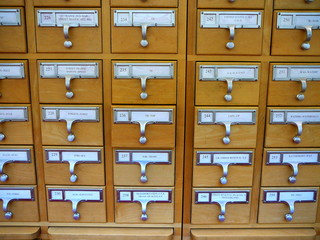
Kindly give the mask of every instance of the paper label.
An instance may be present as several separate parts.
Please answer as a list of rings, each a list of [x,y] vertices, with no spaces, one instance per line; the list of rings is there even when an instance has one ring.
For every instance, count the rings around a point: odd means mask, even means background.
[[[27,120],[26,114],[26,110],[25,108],[17,109],[4,108],[0,108],[0,119],[13,120],[23,120],[21,121]]]
[[[47,151],[47,161],[59,161],[61,160],[59,151]]]
[[[20,64],[1,64],[0,62],[0,78],[24,78],[24,65],[19,63]]]
[[[60,112],[60,119],[73,119],[90,120],[97,120],[97,112],[96,110],[92,110],[70,109],[60,109],[59,114]]]
[[[125,111],[117,111],[116,114],[116,121],[119,122],[128,122],[129,120],[129,112]]]
[[[318,154],[307,153],[305,154],[301,153],[293,154],[295,153],[291,153],[289,154],[283,154],[283,163],[317,163],[318,161]]]
[[[128,12],[117,12],[115,15],[116,19],[115,24],[122,25],[131,25],[132,23],[132,19],[130,17],[130,13]]]
[[[162,191],[156,192],[140,191],[138,192],[133,192],[133,201],[165,201],[169,201],[169,192],[160,192]]]
[[[279,16],[278,17],[278,25],[285,26],[292,26],[293,24],[293,17],[294,19],[293,15],[281,15]]]
[[[133,111],[131,114],[131,121],[139,121],[143,120],[146,121],[163,122],[170,122],[170,112],[151,112],[153,111],[143,112]]]
[[[55,191],[51,191],[51,200],[64,200],[63,197],[63,191],[59,191],[57,190]]]
[[[281,163],[281,154],[270,154],[268,158],[268,163]]]
[[[128,162],[132,161],[130,159],[130,152],[118,152],[116,158],[117,156],[117,161],[120,162]]]
[[[213,157],[213,162],[216,163],[249,163],[250,161],[250,155],[248,154],[242,154],[238,153],[240,154],[214,154]]]
[[[79,152],[63,151],[62,154],[62,160],[68,160],[85,161],[87,162],[92,161],[99,161],[98,152]]]
[[[198,193],[197,196],[197,201],[199,202],[208,203],[210,200],[210,194],[208,193]]]
[[[215,202],[246,202],[247,200],[247,193],[243,192],[244,193],[232,192],[215,192],[211,194],[212,200],[210,201]]]
[[[101,200],[100,195],[100,191],[95,191],[91,190],[87,191],[67,191],[66,189],[65,194],[65,200],[86,200],[99,201]]]
[[[229,78],[246,79],[254,79],[255,77],[255,69],[251,68],[240,68],[242,69],[232,68],[229,69],[225,68],[222,68],[218,69],[218,78]]]
[[[311,191],[303,191],[299,192],[280,192],[279,199],[281,201],[289,200],[300,201],[313,201],[315,197],[315,192]]]
[[[7,161],[13,161],[26,162],[30,162],[30,158],[29,157],[30,151],[28,150],[22,150],[18,151],[6,149],[2,150],[0,150],[0,160]]]
[[[285,121],[285,113],[283,112],[272,112],[272,122],[277,123],[277,122],[281,123]]]
[[[200,66],[201,72],[201,79],[215,79],[215,71],[214,67],[210,67]]]
[[[20,190],[8,189],[0,188],[0,199],[24,199],[29,200],[33,199],[32,195],[31,190]]]
[[[216,117],[215,122],[233,122],[248,123],[252,123],[253,121],[253,119],[252,112],[216,112]]]
[[[171,67],[169,66],[155,66],[149,65],[151,66],[132,66],[132,75],[135,76],[148,76],[152,77],[163,76],[171,76]]]
[[[144,23],[164,25],[169,25],[173,23],[174,23],[175,19],[174,18],[174,13],[162,12],[158,11],[160,12],[155,12],[151,13],[147,12],[134,12],[132,13],[133,19],[133,24],[140,24]]]
[[[295,67],[296,68],[291,68],[291,78],[296,79],[304,78],[311,79],[320,79],[320,67],[307,68],[305,67],[301,68]]]
[[[1,9],[0,12],[0,25],[20,25],[20,13],[19,9]]]
[[[157,162],[169,162],[169,155],[168,153],[150,152],[133,152],[132,155],[132,160],[135,161],[140,161]]]
[[[265,196],[265,201],[269,201],[274,202],[278,201],[278,192],[267,192]]]
[[[278,68],[274,68],[275,75],[275,79],[284,79],[289,78],[289,69],[286,67],[276,67]]]
[[[122,201],[132,201],[131,194],[131,192],[121,191],[119,195],[119,200]]]
[[[204,25],[216,25],[217,23],[217,15],[213,13],[204,13],[202,17],[201,23]]]
[[[258,15],[254,14],[220,14],[219,24],[236,25],[257,25],[258,23]]]
[[[213,123],[213,118],[214,114],[211,112],[201,112],[201,122],[204,123]]]
[[[57,113],[57,109],[45,109],[45,118],[48,120],[54,120],[58,119]]]
[[[73,66],[69,65],[58,65],[58,75],[61,76],[65,76],[69,75],[74,76],[74,75],[79,76],[96,76],[96,68],[95,66],[91,66],[79,65],[78,66],[74,65]]]
[[[295,21],[296,26],[320,26],[320,15],[297,15]]]
[[[70,76],[74,78],[81,78],[79,77],[88,78],[94,78],[98,77],[98,67],[97,63],[45,63],[41,63],[40,65],[41,77],[44,78],[65,78],[66,76]]]
[[[56,16],[56,20],[57,24],[72,24],[74,23],[79,24],[87,24],[94,25],[95,23],[95,19],[94,14],[90,13],[57,13]]]
[[[130,71],[130,66],[128,65],[115,65],[115,76],[119,78],[123,77],[127,77],[126,78],[131,76]]]
[[[313,112],[309,111],[311,112],[287,112],[287,122],[296,122],[300,121],[305,122],[319,122],[320,124],[320,111],[318,112]]]

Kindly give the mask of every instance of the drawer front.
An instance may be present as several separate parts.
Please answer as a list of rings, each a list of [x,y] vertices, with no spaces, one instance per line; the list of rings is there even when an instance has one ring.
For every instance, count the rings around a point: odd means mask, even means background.
[[[274,148],[276,149],[270,148],[264,150],[263,166],[262,171],[262,186],[320,186],[320,164],[319,160],[320,150],[319,148]]]
[[[73,223],[82,222],[106,222],[106,208],[105,187],[67,187],[51,186],[46,188],[47,190],[47,200],[48,218],[49,222],[75,222]]]
[[[118,185],[131,186],[174,186],[175,154],[173,150],[165,150],[145,149],[141,150],[121,149],[115,149],[113,154],[114,162],[114,184],[120,186]]]
[[[129,9],[125,10],[121,9],[111,9],[111,37],[112,53],[177,53],[178,43],[177,31],[178,27],[177,28],[178,9]],[[150,23],[150,19],[152,19],[152,23]]]
[[[227,108],[217,107],[213,108],[203,107],[196,107],[195,112],[195,121],[194,148],[252,148],[256,147],[257,123],[256,117],[258,116],[258,108]],[[246,138],[246,142],[242,140]]]
[[[163,187],[159,188],[131,188],[115,187],[115,219],[116,223],[142,223],[146,224],[159,223],[173,223],[174,219],[174,188],[168,188]]]
[[[84,60],[80,61],[68,60],[52,60],[50,61],[38,61],[39,67],[38,73],[39,91],[39,98],[41,103],[93,103],[97,104],[102,103],[102,61],[96,61]]]
[[[0,76],[1,92],[0,103],[30,103],[29,83],[28,62],[25,60],[0,60]]]
[[[319,105],[320,101],[318,97],[318,93],[320,90],[320,63],[302,63],[294,64],[290,63],[286,64],[280,63],[270,65],[271,72],[269,80],[268,101],[268,105],[308,106],[313,105]]]
[[[112,100],[113,104],[176,104],[176,86],[177,82],[176,71],[177,63],[172,61],[158,62],[145,61],[133,62],[113,61],[112,86]]]
[[[192,224],[222,224],[249,223],[251,201],[250,200],[250,188],[233,188],[235,189],[227,188],[205,188],[193,188],[192,213]]]
[[[318,188],[310,188],[306,187],[294,188],[290,188],[262,188],[260,194],[259,212],[258,223],[273,223],[290,224],[299,223],[314,223],[316,220],[317,204]]]
[[[133,2],[129,0],[110,0],[110,5],[113,7],[178,7],[178,0],[164,0],[160,2],[155,0],[146,0],[135,1]]]
[[[71,148],[61,147],[43,147],[44,159],[44,166],[45,180],[46,184],[78,185],[105,185],[104,166],[104,153],[103,148],[93,148],[85,147],[79,148],[75,147]]]
[[[320,55],[320,33],[319,29],[320,23],[320,11],[311,11],[307,12],[297,11],[293,12],[283,11],[274,11],[274,20],[272,38],[272,55]]]
[[[71,105],[41,105],[42,121],[41,120],[42,139],[43,145],[103,145],[103,122],[102,107],[98,105],[83,105],[79,106]]]
[[[220,1],[222,0],[199,0],[198,3],[198,8],[229,8],[240,9],[244,8],[249,9],[263,9],[264,7],[264,0],[241,0],[237,1],[227,0]]]
[[[265,147],[318,147],[320,143],[320,108],[312,108],[308,107],[300,108],[292,108],[286,107],[284,108],[268,108],[267,113],[267,123],[265,137],[266,138],[265,143]],[[278,133],[281,132],[281,135]]]
[[[1,5],[2,6],[24,6],[24,0],[2,0]]]
[[[112,143],[113,147],[135,147],[139,148],[152,147],[166,147],[173,148],[175,145],[175,106],[160,106],[154,107],[144,106],[141,108],[134,106],[113,106],[112,111],[113,112],[111,121],[113,122],[111,131],[112,135]]]
[[[202,187],[216,187],[231,186],[235,187],[246,186],[251,186],[252,184],[254,159],[254,149],[232,149],[228,150],[220,149],[197,149],[194,151],[193,180],[193,186]]]
[[[274,0],[274,9],[313,9],[317,10],[319,7],[320,1],[318,0]]]
[[[99,7],[101,3],[100,4],[100,0],[34,0],[34,5],[37,6],[41,6],[60,7]]]
[[[2,14],[3,18],[0,23],[0,35],[5,37],[0,37],[0,51],[5,53],[9,52],[18,53],[24,53],[27,51],[26,36],[25,13],[24,8],[0,8],[0,17]]]
[[[2,213],[0,216],[0,222],[34,222],[39,221],[38,202],[37,191],[37,187],[32,185],[28,186],[29,185],[2,185],[0,188],[0,196],[2,207]],[[6,199],[5,204],[3,199]]]
[[[237,55],[261,55],[262,39],[262,19],[263,11],[252,11],[248,10],[244,11],[212,11],[210,10],[206,11],[198,10],[197,31],[197,54],[214,54]],[[236,25],[240,22],[240,25]],[[235,25],[235,28],[231,27]]]
[[[101,13],[100,9],[39,9],[35,8],[35,18],[37,22],[36,30],[37,50],[39,52],[64,52],[75,53],[79,52],[84,53],[97,53],[102,51],[101,28]],[[72,17],[72,15],[78,15],[87,17],[85,21],[80,18]],[[67,27],[69,24],[70,28]]]
[[[201,62],[196,65],[197,70],[196,81],[196,105],[258,105],[259,99],[259,91],[260,79],[259,74],[260,64],[248,64],[232,62],[225,63],[217,62]],[[247,94],[249,92],[252,94]]]

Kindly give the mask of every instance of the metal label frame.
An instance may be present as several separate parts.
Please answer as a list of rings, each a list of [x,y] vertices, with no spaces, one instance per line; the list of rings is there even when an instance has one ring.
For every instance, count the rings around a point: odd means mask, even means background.
[[[16,22],[8,22],[0,21],[0,26],[21,26],[21,16],[20,9],[0,9],[0,13],[3,12],[12,12],[16,14]]]
[[[114,10],[114,26],[117,27],[121,27],[125,26],[130,27],[141,26],[141,23],[135,23],[134,21],[133,14],[136,13],[144,13],[148,14],[161,13],[166,13],[171,14],[171,23],[169,24],[150,23],[146,22],[144,23],[148,23],[148,26],[165,27],[174,27],[175,25],[175,19],[176,17],[175,10]],[[129,17],[128,22],[129,23],[118,23],[118,16],[119,12],[121,14],[127,13]]]
[[[246,112],[248,113],[252,113],[252,122],[232,122],[233,124],[231,125],[255,125],[256,121],[256,110],[220,110],[210,109],[204,110],[198,109],[198,125],[220,125],[218,124],[223,122],[218,122],[214,119],[216,119],[216,114],[217,112],[234,113],[242,113]],[[201,119],[201,114],[206,112],[214,114],[213,115],[213,121],[211,122],[202,122]]]
[[[78,62],[70,63],[72,62],[67,63],[59,62],[41,62],[40,65],[40,77],[43,78],[65,78],[66,75],[59,75],[58,71],[58,67],[61,66],[65,65],[66,66],[91,66],[95,67],[95,75],[77,74],[71,74],[69,75],[73,77],[71,78],[99,78],[99,63],[97,62]],[[54,70],[55,74],[50,76],[45,76],[44,71],[44,67],[50,65],[54,67]]]
[[[314,199],[312,200],[304,200],[304,201],[292,199],[295,202],[299,203],[316,202],[317,198],[317,190],[315,189],[311,189],[309,190],[263,190],[263,203],[288,203],[285,201],[280,201],[280,193],[283,192],[313,192],[314,194]],[[266,198],[267,193],[271,193],[269,192],[273,193],[271,192],[277,193],[277,200],[275,201],[270,201],[272,200],[267,201]]]
[[[30,199],[24,198],[13,198],[15,197],[10,198],[11,200],[18,201],[35,201],[35,196],[34,187],[24,187],[26,188],[20,187],[16,187],[18,188],[12,187],[1,187],[0,185],[0,193],[2,189],[3,190],[19,190],[17,191],[22,190],[29,190],[30,192],[31,197]],[[1,196],[0,199],[3,199]]]
[[[0,79],[23,79],[25,78],[25,74],[24,63],[0,63],[0,68],[8,66],[8,67],[13,66],[21,67],[20,68],[20,75],[11,76],[7,76],[3,75],[0,74]]]
[[[172,203],[172,190],[151,190],[147,189],[143,190],[123,189],[117,189],[117,202],[132,203],[139,203],[139,201],[137,200],[133,200],[134,198],[133,193],[138,192],[164,192],[168,193],[168,199],[167,201],[155,200],[149,200],[148,203]],[[125,200],[120,200],[120,193],[123,192],[130,192],[131,194],[131,201]]]
[[[95,189],[77,189],[59,188],[48,188],[48,198],[50,202],[69,202],[72,200],[66,200],[65,197],[65,192],[67,191],[80,192],[99,192],[100,198],[100,200],[90,200],[82,199],[81,202],[102,202],[104,201],[103,194],[103,189],[99,188]],[[62,193],[63,200],[53,199],[52,198],[52,191],[61,191]]]
[[[287,120],[287,116],[288,112],[302,112],[300,113],[309,112],[318,112],[320,116],[320,109],[309,110],[307,109],[270,109],[270,119],[269,123],[272,124],[289,124],[293,123],[293,121],[289,121]],[[273,120],[273,115],[277,113],[282,113],[284,114],[284,118],[283,121],[275,122]],[[318,123],[317,121],[313,122],[307,121],[308,122],[303,121],[303,124],[320,124],[320,120]]]
[[[46,158],[46,163],[68,163],[69,160],[74,160],[72,159],[63,159],[62,157],[62,153],[67,152],[81,153],[82,152],[96,152],[98,156],[98,160],[91,161],[81,160],[77,160],[78,162],[89,163],[101,163],[101,149],[44,149]],[[61,160],[49,160],[49,152],[58,152],[59,154],[59,159]]]
[[[283,155],[286,154],[300,154],[298,153],[305,154],[316,154],[318,155],[317,162],[304,162],[302,161],[297,164],[301,165],[299,164],[306,165],[319,165],[320,163],[320,151],[267,151],[266,164],[267,165],[290,165],[290,162],[283,162]],[[270,155],[272,155],[273,154],[280,154],[280,162],[278,163],[270,163]]]
[[[67,119],[61,119],[60,116],[60,110],[95,110],[96,114],[96,119],[94,120],[90,120],[78,118],[72,118],[72,120],[77,120],[77,122],[99,122],[100,120],[100,111],[99,113],[100,107],[42,107],[42,120],[46,122],[60,122],[65,120]],[[56,110],[56,114],[57,118],[55,119],[48,119],[44,118],[46,117],[45,111],[49,109],[50,110]]]
[[[258,70],[259,72],[259,66],[257,65],[200,65],[199,68],[199,80],[202,81],[223,81],[227,78],[219,78],[218,75],[218,69],[230,69],[234,68],[241,69],[250,68],[254,69],[254,78],[233,78],[234,81],[258,81],[258,77],[259,75]],[[202,74],[203,68],[212,68],[214,72],[214,78],[207,78],[203,77],[203,72]]]
[[[318,16],[320,20],[320,13],[301,12],[279,12],[277,15],[277,29],[304,29],[304,26],[302,25],[297,25],[296,22],[296,17],[299,16],[304,16],[308,17],[309,16],[313,17],[314,16]],[[282,17],[291,17],[292,19],[292,24],[284,25],[282,25],[280,21]],[[320,23],[318,25],[312,26],[311,24],[307,24],[313,28],[311,29],[320,29]]]
[[[142,76],[148,76],[148,78],[157,79],[173,79],[174,77],[174,64],[172,63],[114,63],[114,78],[117,79],[128,79],[139,78]],[[134,66],[169,66],[170,68],[170,75],[165,75],[153,76],[149,74],[147,74],[139,76],[134,76],[133,74],[133,70],[132,70]],[[118,69],[120,66],[124,66],[129,68],[129,76],[119,76],[116,74],[120,71]]]
[[[57,24],[56,14],[60,14],[58,13],[65,14],[92,14],[94,23],[92,24],[75,22],[73,23],[69,23],[67,24],[73,27],[98,27],[99,25],[98,11],[96,10],[37,10],[37,23],[39,27],[63,27],[63,24]],[[51,24],[47,23],[42,23],[41,20],[41,14],[53,14],[54,16],[54,23]]]
[[[8,163],[30,163],[32,162],[31,155],[31,149],[22,149],[18,148],[20,149],[10,148],[0,148],[0,153],[3,152],[26,152],[27,158],[25,161],[17,160],[13,160],[7,161],[8,160],[4,158],[1,159],[1,155],[0,157],[0,161],[3,160],[4,160]]]
[[[238,11],[228,11],[224,12],[220,11],[201,11],[200,14],[200,28],[227,28],[231,25],[235,25],[235,28],[247,28],[254,29],[261,28],[261,18],[262,12],[257,12],[259,11],[254,12]],[[256,15],[257,17],[257,24],[226,24],[220,23],[220,15]],[[216,20],[216,24],[204,24],[204,19],[205,15],[215,15]]]
[[[230,154],[234,155],[241,154],[248,154],[249,156],[249,162],[247,163],[233,163],[231,162],[228,164],[233,165],[252,165],[253,151],[197,151],[196,154],[196,165],[199,166],[210,166],[215,165],[213,166],[218,166],[221,164],[219,163],[215,163],[213,158],[215,154],[226,154],[226,155]],[[200,155],[202,154],[210,154],[210,162],[212,163],[200,163]]]
[[[212,199],[212,193],[245,193],[246,195],[246,201],[224,201],[227,202],[229,204],[248,204],[249,202],[250,194],[250,190],[238,190],[240,191],[234,190],[230,190],[224,191],[226,190],[218,191],[214,191],[216,190],[210,191],[204,191],[200,190],[202,191],[194,191],[195,193],[195,204],[220,204],[220,202],[214,201]],[[207,202],[199,202],[198,199],[198,194],[202,194],[203,193],[208,193],[209,195],[209,201]]]
[[[29,121],[28,116],[28,107],[0,107],[0,113],[2,109],[3,110],[13,110],[20,109],[24,111],[24,119],[13,119],[15,118],[10,119],[6,119],[5,118],[6,122],[25,122]],[[0,119],[2,119],[1,116]]]
[[[168,153],[168,162],[162,162],[154,161],[150,161],[149,164],[169,165],[172,164],[172,154],[173,156],[172,150],[129,150],[123,149],[125,150],[115,150],[115,160],[116,164],[135,164],[139,162],[137,161],[133,161],[132,156],[133,153]],[[125,152],[130,154],[130,160],[127,162],[117,160],[119,159],[119,153],[121,152]]]
[[[299,81],[299,78],[295,78],[291,77],[291,69],[296,68],[308,68],[312,69],[313,68],[318,68],[320,71],[320,65],[274,65],[273,68],[273,76],[272,80],[275,81]],[[287,68],[288,76],[289,77],[283,78],[277,77],[276,71],[274,71],[278,68]],[[320,81],[320,76],[319,74],[319,78],[306,78],[307,81]]]

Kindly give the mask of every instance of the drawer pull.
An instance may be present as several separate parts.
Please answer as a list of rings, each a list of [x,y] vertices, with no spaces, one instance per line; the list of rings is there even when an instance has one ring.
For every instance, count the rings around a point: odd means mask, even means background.
[[[303,130],[303,122],[301,121],[296,121],[298,122],[293,122],[291,123],[297,127],[297,135],[293,137],[293,141],[296,143],[300,143],[301,141],[301,137]]]
[[[227,93],[224,97],[224,99],[228,102],[232,101],[232,97],[231,93],[233,89],[233,83],[234,79],[230,78],[226,78],[225,80],[227,84]]]
[[[229,38],[229,42],[227,42],[226,47],[229,49],[233,49],[235,46],[234,41],[233,43],[235,36],[235,25],[228,25],[229,33],[230,33]]]
[[[65,76],[65,84],[67,92],[66,93],[66,97],[70,99],[74,96],[74,94],[71,90],[70,86],[71,84],[71,80],[74,78],[71,76]]]
[[[312,26],[303,26],[303,27],[306,32],[306,41],[305,39],[304,43],[301,44],[301,48],[305,50],[309,50],[311,46],[309,42],[311,41],[312,35]]]
[[[142,47],[146,47],[148,46],[147,35],[147,31],[148,25],[147,23],[143,23],[141,24],[142,32],[142,41],[141,39],[140,43]]]
[[[74,27],[75,26],[71,26],[68,24],[64,24],[63,27],[63,31],[65,39],[64,45],[67,49],[68,48],[72,47],[72,43],[69,38],[69,29],[70,27]]]
[[[302,101],[303,101],[305,97],[304,94],[306,92],[307,86],[307,79],[299,79],[299,80],[301,84],[301,89],[299,93],[299,94],[296,95],[297,100]]]
[[[148,95],[147,91],[146,93],[146,89],[147,79],[150,77],[146,76],[142,76],[140,77],[141,81],[141,85],[142,91],[140,95],[140,98],[143,99],[147,99]]]

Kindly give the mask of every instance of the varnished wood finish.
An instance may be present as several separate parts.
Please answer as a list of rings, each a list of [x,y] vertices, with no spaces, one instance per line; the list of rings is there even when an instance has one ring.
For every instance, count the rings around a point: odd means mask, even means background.
[[[178,7],[178,1],[176,0],[164,0],[160,2],[155,0],[141,0],[137,1],[123,0],[110,0],[110,5],[113,7]]]
[[[34,0],[34,5],[36,6],[55,7],[99,7],[101,4],[101,0]]]
[[[24,6],[24,0],[2,0],[1,2],[1,6]]]
[[[0,227],[0,238],[6,240],[20,239],[27,240],[37,239],[39,237],[40,233],[40,228],[38,227]]]
[[[198,3],[198,8],[217,8],[244,9],[263,9],[264,7],[264,0],[254,0],[256,1],[250,0],[238,0],[231,2],[233,1],[225,0],[199,0]]]
[[[295,9],[314,10],[319,10],[320,2],[319,0],[314,0],[311,2],[309,2],[309,3],[304,0],[274,0],[274,9]]]

